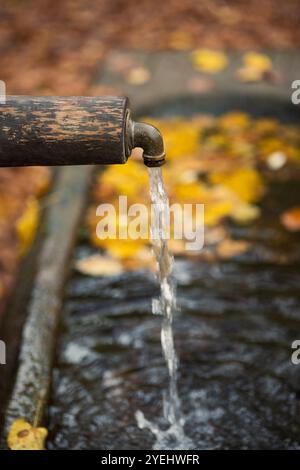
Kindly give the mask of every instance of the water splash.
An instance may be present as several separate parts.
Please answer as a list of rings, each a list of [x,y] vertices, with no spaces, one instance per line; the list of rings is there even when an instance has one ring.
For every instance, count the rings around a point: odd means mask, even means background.
[[[161,168],[149,168],[150,190],[151,205],[152,209],[151,220],[151,236],[153,249],[158,267],[158,276],[160,284],[160,297],[157,299],[153,299],[152,308],[153,313],[162,315],[161,339],[162,349],[167,366],[169,375],[169,389],[164,393],[163,402],[164,417],[168,423],[168,428],[163,430],[153,423],[146,419],[141,411],[136,412],[136,418],[140,428],[148,428],[156,437],[156,441],[154,445],[154,449],[194,449],[192,441],[184,434],[184,420],[181,410],[181,406],[177,386],[177,377],[178,361],[174,344],[173,329],[172,325],[173,321],[173,313],[176,308],[176,293],[175,286],[171,277],[173,266],[173,258],[170,254],[168,248],[169,218],[169,201],[164,186]]]

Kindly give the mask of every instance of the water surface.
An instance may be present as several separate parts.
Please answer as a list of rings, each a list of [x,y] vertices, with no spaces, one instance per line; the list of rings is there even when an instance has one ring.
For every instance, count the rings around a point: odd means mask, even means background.
[[[177,289],[178,308],[175,313],[173,324],[176,350],[180,359],[178,374],[178,391],[185,420],[185,434],[191,439],[197,449],[210,448],[281,449],[300,448],[299,398],[300,394],[299,368],[291,363],[291,342],[299,338],[300,324],[300,235],[286,233],[274,219],[274,213],[280,212],[292,202],[296,203],[297,185],[274,184],[263,203],[263,217],[252,227],[231,227],[232,236],[250,241],[253,249],[237,258],[212,264],[176,258],[174,272]],[[161,316],[152,314],[151,298],[159,296],[158,282],[151,272],[138,271],[111,277],[88,278],[75,272],[67,285],[64,318],[53,377],[53,388],[49,413],[50,438],[47,445],[52,449],[151,449],[157,440],[149,429],[138,429],[135,417],[136,410],[142,411],[146,417],[162,429],[167,429],[162,406],[163,391],[168,390],[169,378],[160,343]],[[77,248],[76,257],[90,253],[90,248],[84,244]]]

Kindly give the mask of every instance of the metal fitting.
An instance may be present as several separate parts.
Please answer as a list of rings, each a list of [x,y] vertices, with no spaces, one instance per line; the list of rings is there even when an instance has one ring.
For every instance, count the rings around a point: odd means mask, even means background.
[[[129,134],[130,144],[131,149],[138,147],[143,149],[143,157],[145,165],[149,167],[157,167],[162,166],[165,162],[165,153],[163,139],[161,134],[159,130],[153,125],[142,122],[138,122],[132,121],[129,116],[127,129]]]

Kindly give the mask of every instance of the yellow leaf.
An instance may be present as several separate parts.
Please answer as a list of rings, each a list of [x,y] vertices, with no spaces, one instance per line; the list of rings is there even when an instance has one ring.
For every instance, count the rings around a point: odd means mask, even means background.
[[[188,155],[194,154],[197,150],[199,143],[199,130],[195,127],[192,126],[187,123],[180,122],[178,123],[173,123],[169,128],[165,130],[163,134],[166,148],[167,156],[168,160],[176,158],[184,158]]]
[[[241,130],[249,128],[252,122],[251,119],[248,114],[241,112],[236,112],[238,111],[234,112],[230,112],[225,114],[219,118],[218,122],[221,127],[225,130],[230,132],[234,131],[241,131]]]
[[[243,253],[248,250],[250,246],[248,242],[241,240],[234,240],[227,238],[218,244],[217,249],[217,253],[220,258],[225,259],[229,259],[235,256],[237,256]]]
[[[205,204],[204,211],[204,219],[205,225],[209,226],[216,225],[222,218],[227,216],[231,214],[232,208],[232,203],[229,201],[223,200],[225,201],[220,201],[215,203],[213,202]]]
[[[78,260],[75,265],[76,269],[83,274],[93,276],[108,276],[121,274],[123,270],[121,264],[118,260],[105,256],[101,256],[100,254],[97,254]]]
[[[262,139],[259,143],[259,149],[263,155],[265,155],[269,156],[269,154],[280,151],[284,152],[285,148],[283,141],[278,137],[269,137]]]
[[[144,165],[133,160],[129,160],[125,165],[111,166],[102,174],[99,175],[98,182],[99,186],[105,185],[104,186],[112,188],[119,195],[135,196],[139,195],[147,188],[148,180],[147,172]]]
[[[267,55],[251,51],[243,55],[243,60],[246,66],[261,71],[268,71],[272,69],[272,61]]]
[[[251,67],[241,67],[237,72],[237,78],[242,82],[248,83],[254,82],[258,82],[263,80],[265,72],[259,69],[258,69]]]
[[[32,426],[22,418],[20,418],[13,422],[10,428],[7,440],[8,446],[11,450],[45,450],[45,440],[47,436],[48,432],[46,428],[40,427],[36,428]]]
[[[265,136],[279,131],[279,124],[277,120],[273,118],[260,118],[262,119],[258,119],[255,123],[255,133],[256,133],[260,136]]]
[[[245,203],[241,203],[239,204],[235,204],[233,210],[231,214],[231,216],[235,221],[239,223],[246,224],[251,222],[257,218],[258,218],[260,214],[260,210],[257,206]]]
[[[231,190],[234,193],[243,201],[248,202],[254,202],[258,200],[262,195],[264,190],[263,182],[260,176],[254,169],[248,168],[241,168],[231,172],[218,172],[210,174],[210,181],[214,184],[220,184]]]
[[[144,247],[147,241],[140,239],[136,240],[128,239],[124,240],[114,239],[103,240],[102,246],[104,246],[110,255],[121,260],[132,257],[139,257],[140,252]]]
[[[244,66],[238,70],[237,75],[240,80],[244,82],[255,82],[259,81],[263,79],[266,73],[271,71],[273,66],[270,58],[266,55],[254,52],[247,52],[243,57]]]
[[[24,254],[30,247],[34,238],[38,226],[39,214],[39,206],[38,201],[34,198],[29,198],[26,203],[26,207],[23,213],[16,223],[16,228],[18,236],[20,241],[21,253]]]
[[[182,183],[176,184],[173,190],[176,201],[183,203],[188,203],[186,202],[195,203],[204,203],[207,197],[207,191],[205,187],[199,182],[193,182],[186,184]]]
[[[193,51],[191,55],[192,60],[194,67],[198,70],[205,72],[214,74],[219,72],[223,70],[228,64],[228,60],[226,56],[223,52],[214,50],[206,49],[198,49]]]

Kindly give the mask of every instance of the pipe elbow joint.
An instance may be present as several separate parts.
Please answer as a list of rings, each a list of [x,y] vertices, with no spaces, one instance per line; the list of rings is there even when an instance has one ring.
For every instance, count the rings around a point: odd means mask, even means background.
[[[149,167],[157,167],[162,166],[165,162],[165,152],[163,139],[161,134],[159,130],[153,125],[141,122],[136,122],[132,121],[131,124],[132,148],[139,147],[143,149],[143,157],[145,165]]]

